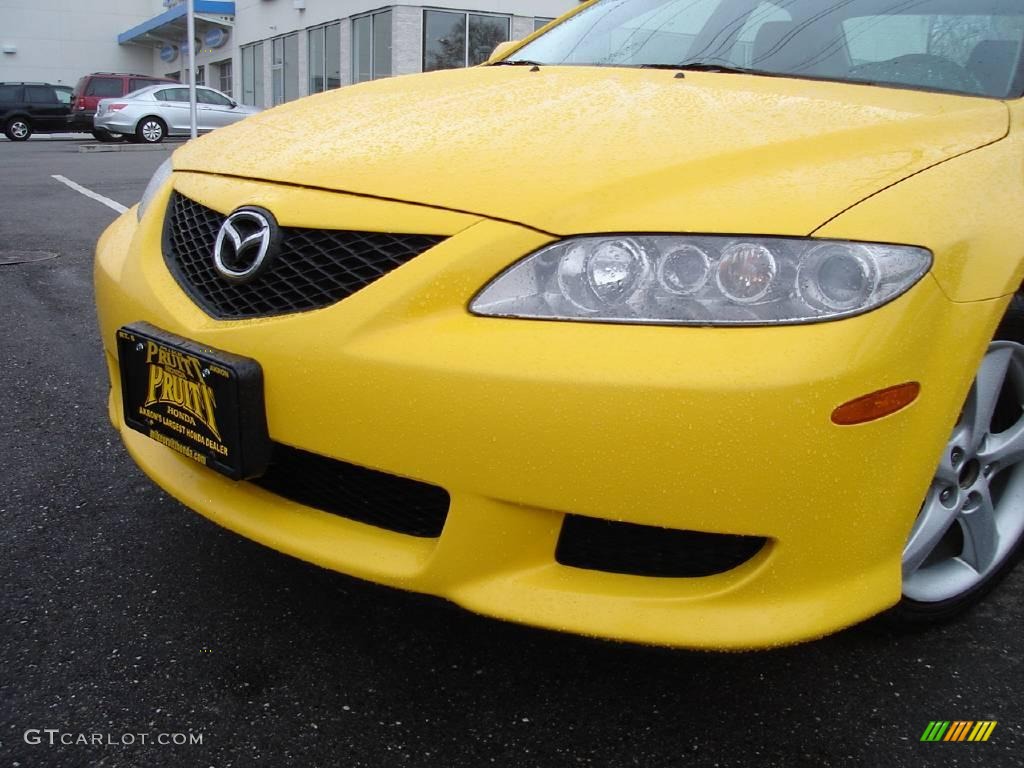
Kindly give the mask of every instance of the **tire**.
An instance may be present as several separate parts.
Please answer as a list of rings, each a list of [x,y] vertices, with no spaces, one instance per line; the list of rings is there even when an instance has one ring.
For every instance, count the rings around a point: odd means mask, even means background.
[[[32,135],[32,127],[30,122],[27,118],[21,117],[16,117],[8,120],[4,128],[4,132],[8,139],[12,141],[25,141]]]
[[[98,141],[103,142],[119,142],[123,140],[124,136],[120,134],[115,135],[105,130],[99,129],[93,129],[91,132],[92,136]]]
[[[1024,440],[1011,438],[1024,424],[1024,294],[1015,295],[990,344],[906,546],[903,557],[903,597],[888,616],[902,626],[918,626],[948,621],[976,604],[1008,574],[1024,553],[1024,452],[1015,451]],[[943,532],[944,519],[951,521]]]
[[[160,118],[149,116],[141,119],[137,125],[135,135],[138,142],[152,144],[162,142],[167,133],[167,129],[166,125]]]

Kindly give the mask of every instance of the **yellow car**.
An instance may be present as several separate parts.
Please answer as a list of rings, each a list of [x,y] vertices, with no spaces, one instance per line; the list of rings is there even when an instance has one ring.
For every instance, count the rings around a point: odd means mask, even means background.
[[[283,552],[363,579],[436,595],[483,614],[564,631],[647,643],[726,649],[766,647],[818,637],[889,609],[906,621],[943,619],[978,600],[1013,563],[1024,531],[1024,314],[1018,295],[1024,273],[1023,5],[1005,0],[788,0],[593,0],[478,67],[364,83],[276,108],[181,147],[156,174],[139,205],[116,221],[98,243],[95,276],[99,318],[111,383],[109,415],[135,461],[163,488],[212,521]]]

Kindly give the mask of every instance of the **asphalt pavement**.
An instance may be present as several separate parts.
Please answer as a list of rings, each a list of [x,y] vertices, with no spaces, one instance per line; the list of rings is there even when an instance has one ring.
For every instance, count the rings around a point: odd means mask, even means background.
[[[91,272],[92,246],[116,212],[51,177],[56,174],[127,207],[136,201],[166,151],[83,154],[78,141],[0,142],[0,527],[0,766],[336,766],[513,767],[610,766],[1024,766],[1024,565],[978,609],[954,623],[923,632],[898,633],[875,621],[816,642],[768,652],[724,655],[650,648],[587,639],[491,621],[432,598],[377,587],[291,559],[219,528],[166,496],[134,467],[106,420],[107,380],[94,318]],[[921,734],[932,720],[998,720],[988,743],[920,743]]]

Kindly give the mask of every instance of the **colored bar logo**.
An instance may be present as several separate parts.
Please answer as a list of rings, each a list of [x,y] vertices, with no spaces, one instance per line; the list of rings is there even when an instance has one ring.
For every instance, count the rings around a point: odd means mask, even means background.
[[[920,742],[961,742],[966,741],[975,742],[988,741],[997,724],[997,721],[930,721],[921,737]]]

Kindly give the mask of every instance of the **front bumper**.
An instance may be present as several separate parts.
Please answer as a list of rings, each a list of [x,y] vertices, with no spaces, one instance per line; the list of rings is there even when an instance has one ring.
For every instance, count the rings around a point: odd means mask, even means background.
[[[213,521],[281,551],[361,578],[445,597],[483,614],[576,633],[662,644],[730,649],[778,645],[817,637],[875,614],[900,599],[900,553],[1002,303],[954,304],[930,277],[894,303],[862,317],[812,326],[736,329],[638,327],[475,318],[464,309],[477,289],[511,262],[552,239],[523,227],[387,202],[190,174],[176,174],[176,189],[224,213],[244,203],[269,207],[286,227],[330,220],[335,228],[394,229],[455,236],[335,306],[312,312],[248,321],[215,321],[200,311],[169,275],[159,250],[161,219],[169,185],[137,226],[133,210],[113,224],[97,246],[96,287],[100,323],[112,384],[110,416],[136,462],[166,490]],[[140,320],[214,347],[258,359],[264,368],[268,425],[273,440],[330,457],[435,484],[450,492],[451,506],[441,537],[426,539],[397,534],[294,503],[247,483],[222,478],[123,426],[114,340],[117,327]],[[565,513],[671,528],[766,537],[770,544],[734,571],[700,578],[651,578],[567,567],[555,562],[554,552]],[[856,427],[836,427],[829,418],[836,405],[905,380],[922,382],[919,401],[897,415]]]

